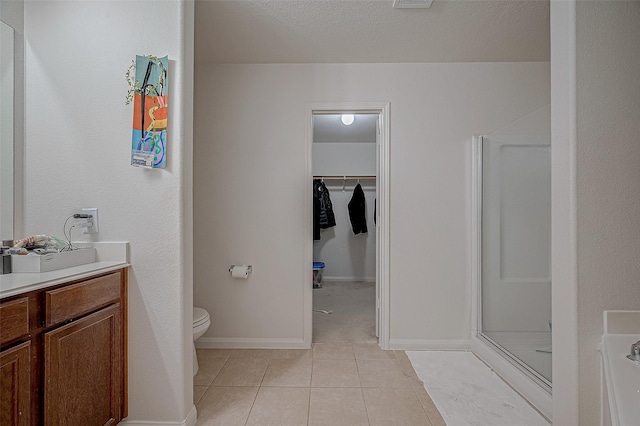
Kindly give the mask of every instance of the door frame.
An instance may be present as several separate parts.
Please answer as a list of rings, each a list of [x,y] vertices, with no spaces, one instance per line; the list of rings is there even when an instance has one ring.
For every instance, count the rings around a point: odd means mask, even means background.
[[[390,251],[389,228],[389,194],[390,190],[389,177],[390,106],[389,102],[326,102],[324,103],[308,103],[305,107],[306,129],[306,177],[308,184],[308,188],[304,210],[306,227],[305,233],[306,237],[303,253],[305,265],[309,265],[309,268],[303,268],[305,274],[302,280],[304,287],[303,305],[304,327],[303,333],[305,346],[310,348],[312,343],[313,299],[313,289],[310,283],[310,267],[313,261],[313,231],[312,208],[313,204],[312,183],[313,179],[312,160],[313,126],[313,113],[331,114],[348,113],[358,114],[371,113],[379,115],[379,139],[378,150],[379,160],[377,176],[378,197],[377,201],[376,254],[376,303],[378,311],[378,344],[383,349],[389,349],[389,332],[390,328],[389,313],[389,255]]]

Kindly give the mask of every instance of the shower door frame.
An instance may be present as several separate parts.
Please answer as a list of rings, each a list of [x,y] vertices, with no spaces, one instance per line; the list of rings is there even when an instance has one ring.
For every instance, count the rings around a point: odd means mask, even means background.
[[[552,418],[552,384],[537,372],[492,339],[482,333],[482,222],[483,168],[482,157],[483,135],[474,135],[472,139],[471,180],[471,241],[470,245],[471,271],[471,307],[472,351],[480,357],[543,414],[549,418]]]
[[[306,142],[307,156],[306,173],[309,184],[305,212],[308,240],[303,253],[306,265],[312,265],[313,255],[312,193],[311,188],[313,175],[312,166],[313,120],[314,113],[327,114],[340,114],[344,113],[361,114],[378,114],[377,165],[376,253],[376,325],[379,346],[383,349],[389,349],[390,321],[389,257],[390,249],[389,226],[389,212],[390,208],[389,199],[390,187],[389,183],[390,121],[390,102],[328,102],[324,103],[306,103],[306,117],[307,133]],[[303,308],[304,318],[304,329],[303,333],[305,346],[311,347],[313,326],[313,287],[307,284],[309,278],[305,276],[302,282],[305,283]]]

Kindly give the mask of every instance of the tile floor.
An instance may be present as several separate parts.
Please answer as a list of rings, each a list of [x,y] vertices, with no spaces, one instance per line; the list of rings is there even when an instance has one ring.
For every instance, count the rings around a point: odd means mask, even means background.
[[[194,400],[198,413],[198,426],[211,425],[308,426],[405,425],[445,426],[444,421],[423,386],[404,351],[383,351],[374,343],[314,343],[311,350],[248,349],[197,349],[200,370],[194,378]]]

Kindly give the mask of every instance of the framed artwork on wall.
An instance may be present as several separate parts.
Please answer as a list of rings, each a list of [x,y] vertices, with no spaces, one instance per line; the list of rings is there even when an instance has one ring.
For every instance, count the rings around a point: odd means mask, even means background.
[[[130,67],[126,75],[129,86],[129,91],[127,97],[127,104],[133,102],[133,118],[131,152],[131,165],[140,167],[155,168],[166,168],[166,155],[168,108],[169,97],[168,92],[168,55],[161,58],[150,55],[143,56],[137,55],[135,61]]]

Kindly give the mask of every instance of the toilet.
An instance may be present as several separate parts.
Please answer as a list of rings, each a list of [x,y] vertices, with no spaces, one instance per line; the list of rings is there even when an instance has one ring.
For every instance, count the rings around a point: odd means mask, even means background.
[[[205,309],[194,307],[193,312],[193,375],[196,375],[199,367],[197,358],[195,345],[195,341],[199,338],[206,332],[209,327],[211,322],[209,313]]]

